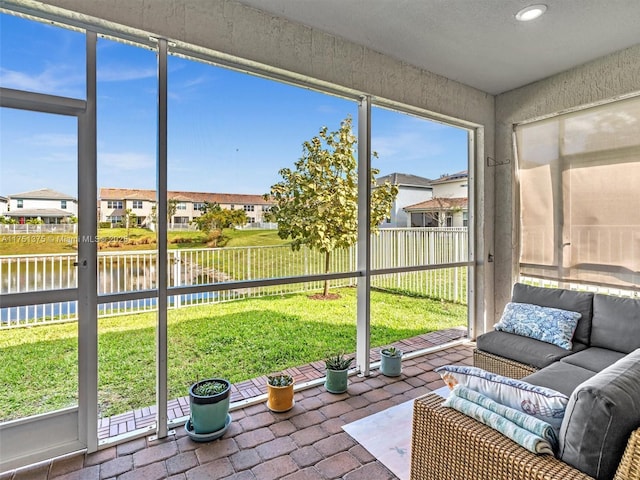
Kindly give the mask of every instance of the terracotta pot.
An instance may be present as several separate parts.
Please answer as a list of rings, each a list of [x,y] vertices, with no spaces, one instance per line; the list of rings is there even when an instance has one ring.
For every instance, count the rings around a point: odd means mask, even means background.
[[[294,396],[293,384],[281,387],[278,387],[267,384],[267,406],[271,411],[278,412],[285,412],[291,409],[295,405]]]

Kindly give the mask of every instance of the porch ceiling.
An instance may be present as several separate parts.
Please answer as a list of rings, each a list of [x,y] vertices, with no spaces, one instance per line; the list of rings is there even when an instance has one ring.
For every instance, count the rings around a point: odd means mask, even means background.
[[[640,2],[635,0],[343,0],[237,0],[243,4],[332,34],[489,93],[498,94],[536,81],[608,54],[640,43]],[[539,3],[547,4],[547,13],[535,21],[522,23],[515,20],[515,14],[523,7]]]

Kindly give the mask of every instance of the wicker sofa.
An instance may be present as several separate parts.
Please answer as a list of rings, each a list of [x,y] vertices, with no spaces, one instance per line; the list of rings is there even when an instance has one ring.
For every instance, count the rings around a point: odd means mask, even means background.
[[[442,398],[432,393],[415,400],[414,407],[411,466],[411,478],[434,480],[537,479],[541,480],[590,479],[640,480],[640,386],[640,338],[640,301],[554,289],[547,289],[517,284],[514,288],[512,301],[582,312],[582,316],[574,336],[574,347],[568,351],[533,339],[503,332],[490,332],[479,337],[474,355],[474,365],[492,372],[563,392],[570,397],[563,425],[564,434],[568,443],[572,434],[577,443],[595,441],[599,434],[595,429],[608,429],[611,425],[602,425],[605,416],[593,417],[599,410],[598,402],[606,404],[603,408],[621,408],[626,426],[613,428],[625,440],[604,454],[612,458],[601,461],[616,462],[590,476],[586,472],[595,471],[592,465],[582,465],[582,445],[559,458],[535,455],[492,429],[452,409],[441,406]],[[619,403],[611,396],[619,394],[623,393]],[[619,373],[623,388],[615,384]],[[630,434],[626,430],[630,421],[633,426]]]

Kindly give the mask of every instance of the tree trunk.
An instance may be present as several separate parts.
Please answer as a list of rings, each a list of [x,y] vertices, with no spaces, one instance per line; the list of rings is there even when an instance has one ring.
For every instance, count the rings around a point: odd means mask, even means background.
[[[328,250],[325,254],[325,273],[329,273],[330,267],[330,253]],[[327,278],[324,282],[324,289],[323,296],[328,296],[329,292],[329,281]]]

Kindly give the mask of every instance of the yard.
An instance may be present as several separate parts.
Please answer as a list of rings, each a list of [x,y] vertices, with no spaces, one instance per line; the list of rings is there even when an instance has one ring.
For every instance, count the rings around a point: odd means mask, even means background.
[[[322,359],[337,352],[354,352],[356,335],[355,314],[356,297],[354,288],[337,289],[342,298],[332,301],[311,300],[306,294],[259,298],[169,311],[168,342],[169,399],[186,395],[189,385],[200,378],[222,376],[236,382]],[[63,324],[6,330],[0,336],[0,422],[74,405],[77,393],[77,323]],[[102,418],[155,403],[155,312],[99,319],[99,411]],[[466,324],[467,306],[426,298],[371,291],[371,344],[375,347],[424,333]]]
[[[78,238],[76,234],[57,233],[0,234],[0,255],[18,255],[64,253],[76,253]],[[138,228],[131,228],[128,233],[126,228],[98,229],[98,247],[100,251],[114,251],[147,250],[156,248],[156,233],[146,229]],[[288,243],[278,237],[277,230],[246,230],[224,229],[222,238],[217,246],[226,247],[280,245]],[[207,237],[205,233],[198,231],[170,231],[167,236],[169,249],[198,248],[207,248]]]

